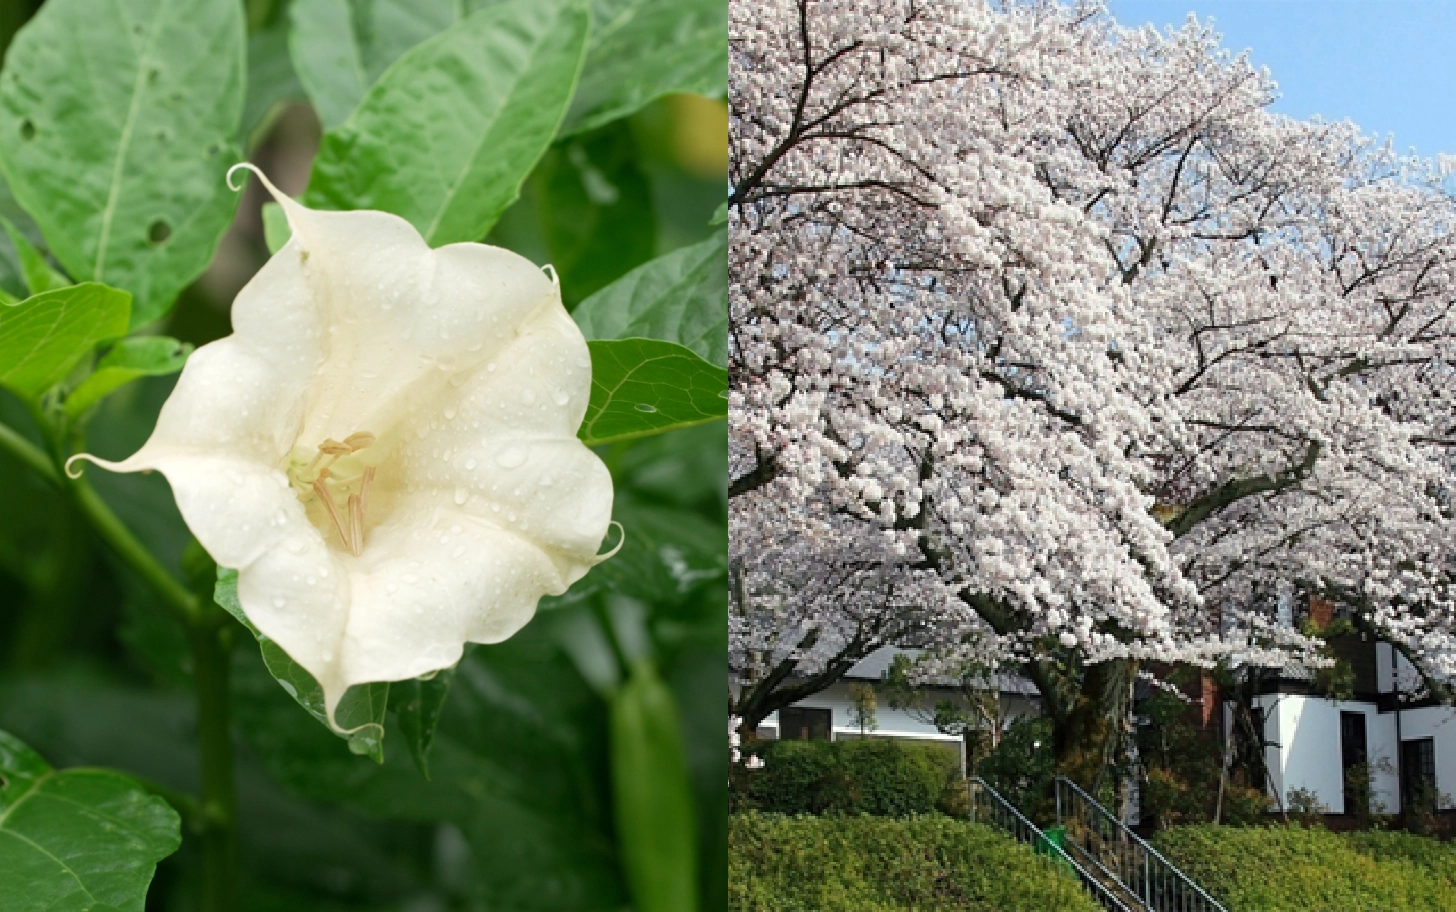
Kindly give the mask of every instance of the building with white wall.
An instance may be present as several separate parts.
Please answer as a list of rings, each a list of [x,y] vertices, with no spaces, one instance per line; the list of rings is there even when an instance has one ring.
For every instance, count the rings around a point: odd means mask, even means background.
[[[884,646],[853,666],[842,679],[823,691],[799,701],[792,707],[769,715],[758,728],[759,738],[799,740],[848,740],[862,737],[881,738],[939,744],[959,757],[963,773],[967,761],[964,737],[939,731],[924,712],[893,708],[882,698],[877,700],[875,728],[863,732],[855,720],[851,687],[856,684],[878,684],[883,681],[896,655],[916,651]],[[995,680],[1002,718],[1006,720],[1039,713],[1039,695],[1030,681],[1011,675],[998,675]],[[925,688],[925,703],[931,707],[939,699],[963,700],[958,682],[930,682]]]
[[[1338,700],[1311,693],[1298,674],[1285,676],[1254,701],[1262,719],[1271,795],[1276,806],[1287,807],[1298,789],[1311,797],[1330,814],[1351,813],[1347,773],[1361,764],[1368,769],[1371,811],[1389,815],[1404,810],[1456,810],[1456,708],[1412,699],[1418,679],[1414,670],[1389,644],[1351,640],[1340,651],[1353,660],[1355,679],[1353,698]]]

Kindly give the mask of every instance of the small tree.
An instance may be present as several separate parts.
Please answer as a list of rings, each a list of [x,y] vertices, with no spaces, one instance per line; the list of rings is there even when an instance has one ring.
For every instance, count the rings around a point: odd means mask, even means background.
[[[865,737],[869,731],[873,731],[878,728],[877,719],[877,696],[873,686],[865,683],[854,683],[849,686],[849,692],[852,700],[851,719],[860,730],[861,737]]]

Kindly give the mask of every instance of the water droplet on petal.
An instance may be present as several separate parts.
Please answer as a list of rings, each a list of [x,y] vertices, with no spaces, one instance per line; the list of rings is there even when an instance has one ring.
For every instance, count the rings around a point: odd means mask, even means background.
[[[553,401],[559,406],[564,406],[569,402],[571,397],[565,390],[558,389],[553,392]]]
[[[496,460],[499,465],[504,468],[511,469],[518,467],[524,464],[527,458],[527,454],[525,450],[519,447],[512,446],[503,450],[496,455]]]
[[[466,460],[465,465],[466,470],[474,470],[478,462],[473,458]]]
[[[467,488],[463,486],[459,486],[455,489],[454,496],[454,502],[458,505],[464,505],[469,498],[469,492]]]

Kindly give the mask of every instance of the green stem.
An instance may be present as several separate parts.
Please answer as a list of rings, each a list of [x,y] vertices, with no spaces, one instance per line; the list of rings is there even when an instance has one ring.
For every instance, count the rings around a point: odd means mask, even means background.
[[[230,912],[234,911],[237,877],[237,803],[230,724],[229,691],[229,670],[233,628],[224,623],[227,617],[216,606],[191,625],[189,631],[197,698],[198,735],[202,780],[200,827],[203,856],[203,912]]]
[[[121,560],[150,586],[169,610],[185,625],[195,622],[199,609],[198,600],[156,560],[152,554],[121,521],[85,479],[73,479],[67,484],[75,504],[102,539]]]
[[[13,429],[0,422],[0,447],[10,452],[62,492],[69,495],[81,513],[116,555],[157,593],[166,607],[184,624],[190,624],[197,610],[197,599],[167,571],[121,521],[84,478],[72,479],[64,473],[64,454],[57,448],[52,457]],[[31,410],[43,437],[53,438],[54,434],[41,411],[37,408]]]
[[[39,474],[49,482],[58,487],[62,484],[60,474],[45,453],[19,433],[5,424],[0,423],[0,447],[8,451],[28,467]]]
[[[50,455],[11,428],[0,423],[0,448],[5,448],[68,496],[108,547],[154,591],[188,633],[197,697],[197,722],[202,784],[201,800],[196,817],[203,847],[204,883],[203,912],[233,912],[237,879],[237,808],[229,708],[229,668],[233,631],[229,616],[203,595],[197,596],[172,576],[133,534],[85,479],[72,479],[64,472],[65,450],[43,410],[33,404],[32,416],[51,450]],[[74,442],[78,450],[82,445],[78,435]],[[181,804],[181,796],[174,796],[173,804]]]

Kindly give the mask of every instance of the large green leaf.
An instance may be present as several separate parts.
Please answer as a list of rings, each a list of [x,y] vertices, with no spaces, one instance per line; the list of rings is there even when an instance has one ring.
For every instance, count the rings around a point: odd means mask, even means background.
[[[719,97],[726,95],[727,69],[727,4],[719,0],[595,0],[593,7],[595,22],[593,36],[579,89],[561,131],[565,134],[580,133],[627,115],[667,93],[687,93]]]
[[[129,294],[97,283],[88,282],[38,294],[17,304],[0,306],[0,384],[25,397],[37,397],[62,380],[82,357],[90,353],[99,342],[123,335],[127,329],[131,298]]]
[[[72,284],[68,279],[54,270],[30,240],[8,219],[3,219],[6,234],[14,248],[24,281],[30,294],[37,294]]]
[[[680,249],[646,263],[590,297],[573,311],[573,317],[589,341],[638,337],[672,341],[692,350],[705,360],[722,368],[727,366],[727,229],[697,244]]]
[[[589,342],[592,364],[592,390],[589,406],[578,436],[590,446],[645,436],[725,418],[727,413],[727,371],[706,362],[695,353],[675,343],[649,339],[624,339]]]
[[[251,34],[248,39],[247,94],[241,125],[241,136],[245,147],[250,149],[262,140],[273,120],[286,102],[306,97],[289,55],[289,24],[286,16],[279,16],[277,21]]]
[[[591,134],[557,144],[543,158],[529,180],[530,197],[548,249],[550,262],[560,276],[563,299],[569,309],[653,255],[656,245],[656,219],[649,180],[639,165],[639,153],[628,123],[618,123]]]
[[[214,597],[216,602],[247,627],[259,642],[265,665],[284,691],[325,727],[329,727],[321,688],[309,672],[293,660],[280,646],[258,630],[247,618],[238,599],[236,570],[219,568]],[[371,683],[349,687],[335,711],[335,719],[352,753],[367,755],[383,763],[384,718],[389,702],[389,683]]]
[[[290,52],[294,68],[325,129],[332,129],[345,121],[363,96],[370,83],[364,67],[352,24],[350,6],[347,0],[295,0],[290,7],[291,30],[289,36]]]
[[[225,169],[239,158],[235,144],[244,103],[245,39],[241,4],[232,0],[49,0],[16,37],[7,54],[0,89],[0,164],[15,196],[39,224],[53,253],[74,279],[108,282],[133,293],[132,326],[145,324],[164,314],[181,290],[206,268],[238,202],[224,181]]]
[[[290,41],[294,65],[325,129],[332,129],[345,121],[372,85],[388,67],[412,47],[448,28],[467,11],[459,0],[294,0],[290,10],[292,29]]]
[[[622,846],[623,864],[638,912],[693,912],[697,907],[696,834],[691,793],[676,702],[649,660],[636,663],[628,679],[611,700],[611,746],[616,826]]]
[[[328,209],[377,209],[400,214],[417,227],[432,246],[481,239],[519,192],[519,188],[549,144],[572,96],[589,29],[590,13],[584,0],[510,0],[478,11],[408,52],[373,86],[346,122],[323,137],[305,198],[307,205]]]
[[[66,397],[65,410],[70,417],[75,417],[118,388],[142,376],[164,376],[181,370],[193,347],[168,337],[132,337],[120,341],[101,358],[93,372]]]
[[[80,768],[56,771],[29,747],[4,731],[0,731],[0,908],[12,912],[84,912],[142,910],[156,863],[176,851],[180,843],[180,819],[165,801],[143,791],[132,779],[111,770]]]

